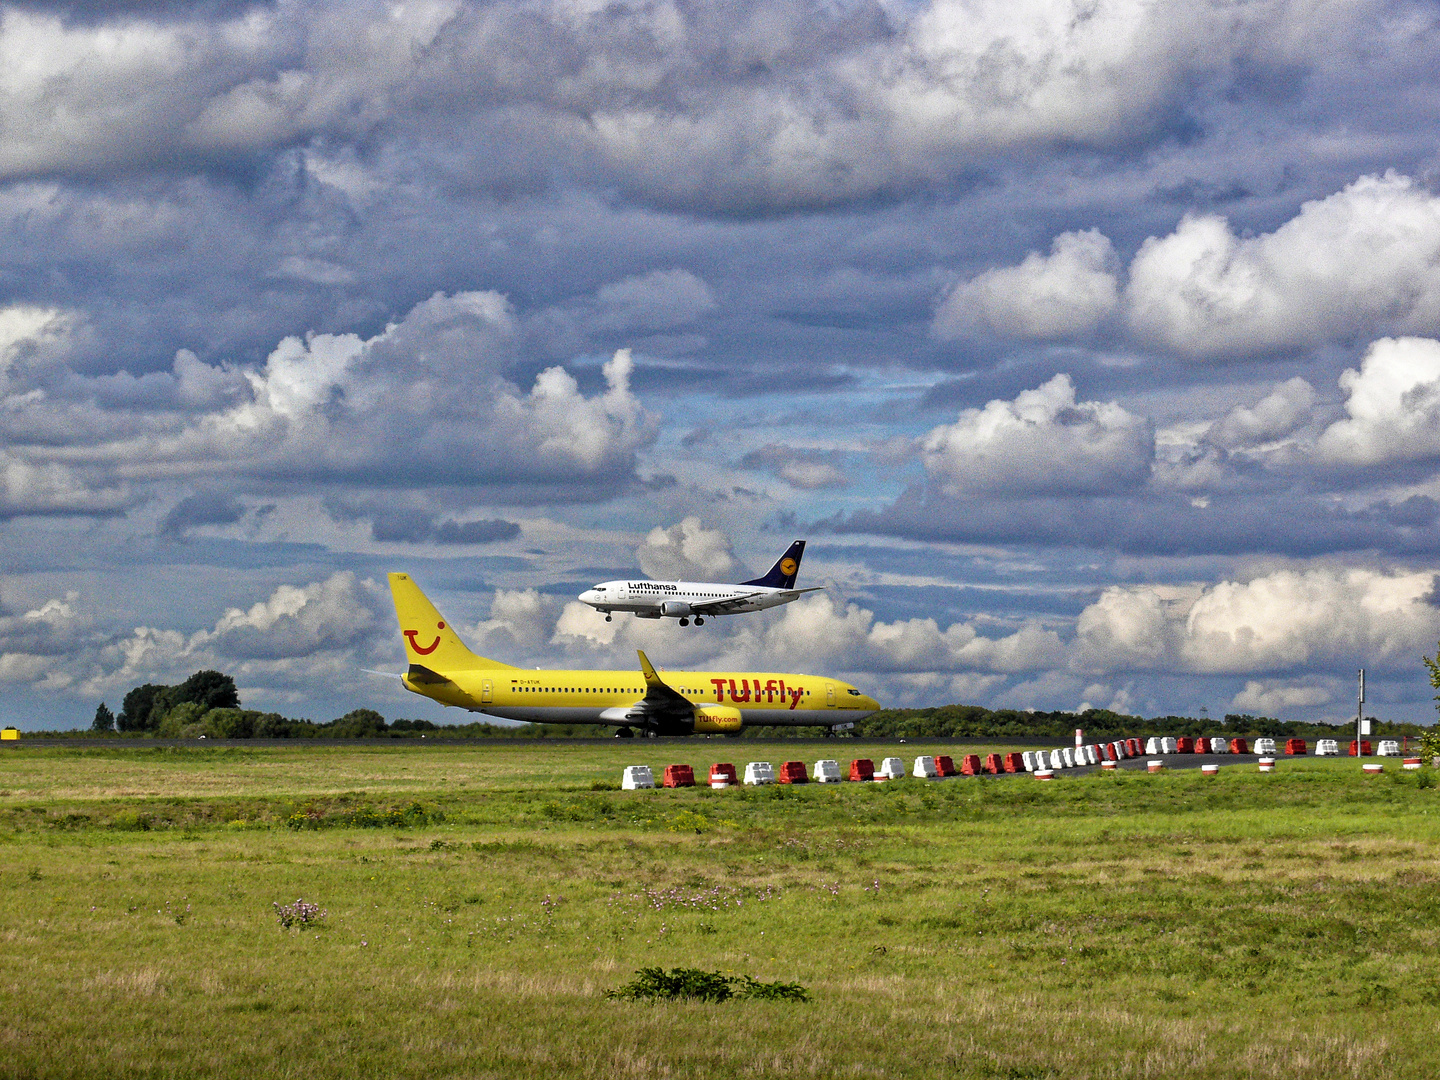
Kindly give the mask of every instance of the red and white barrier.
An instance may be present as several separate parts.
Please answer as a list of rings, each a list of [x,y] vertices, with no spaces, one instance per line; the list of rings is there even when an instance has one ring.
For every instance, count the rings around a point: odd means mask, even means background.
[[[1164,770],[1165,764],[1163,760],[1147,760],[1147,769],[1150,774],[1157,774]]]
[[[1258,759],[1258,768],[1261,773],[1268,773],[1274,770],[1275,763],[1275,758],[1267,756],[1263,756]]]
[[[1218,775],[1219,765],[1213,763],[1201,764],[1200,770],[1203,776],[1213,777]]]
[[[709,786],[713,789],[718,789],[738,785],[738,780],[735,767],[732,763],[714,763],[710,768],[708,779]]]

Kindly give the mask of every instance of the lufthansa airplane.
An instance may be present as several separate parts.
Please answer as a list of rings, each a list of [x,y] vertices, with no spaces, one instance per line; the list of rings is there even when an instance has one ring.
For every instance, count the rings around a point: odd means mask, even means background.
[[[737,734],[747,726],[841,726],[877,711],[879,703],[847,683],[818,676],[768,672],[657,672],[643,652],[639,652],[639,671],[528,670],[474,655],[407,574],[390,573],[389,580],[409,666],[401,681],[407,689],[440,703],[511,720],[545,723],[589,724],[616,727],[618,737],[631,737],[637,729],[645,735]]]
[[[578,599],[606,614],[606,622],[611,621],[613,611],[629,611],[641,618],[654,619],[665,617],[678,618],[680,626],[687,626],[693,616],[696,626],[703,625],[705,617],[758,611],[794,601],[804,593],[822,588],[794,589],[794,584],[806,542],[798,539],[763,577],[736,584],[675,581],[618,580],[601,583],[579,595]]]

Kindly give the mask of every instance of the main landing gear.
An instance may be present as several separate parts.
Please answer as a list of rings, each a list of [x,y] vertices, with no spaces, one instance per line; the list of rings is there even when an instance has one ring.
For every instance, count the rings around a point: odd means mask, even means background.
[[[616,732],[614,737],[620,739],[629,739],[634,737],[634,732],[628,727],[620,727]]]
[[[694,620],[696,626],[703,626],[704,622],[703,618],[695,615]],[[680,626],[688,626],[690,622],[689,618],[682,618],[678,620]]]

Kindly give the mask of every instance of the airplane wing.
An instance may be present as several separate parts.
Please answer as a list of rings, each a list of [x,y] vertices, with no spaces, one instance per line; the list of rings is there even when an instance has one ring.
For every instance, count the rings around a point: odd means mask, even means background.
[[[725,614],[739,609],[746,600],[761,594],[754,592],[749,592],[732,595],[721,599],[690,603],[691,611],[698,614]]]
[[[693,713],[693,703],[664,682],[642,650],[636,650],[647,687],[647,693],[640,705],[646,713],[681,714],[688,717]]]
[[[715,615],[733,613],[741,608],[746,600],[761,594],[757,592],[748,592],[727,597],[723,599],[701,602],[693,602],[689,605],[694,614]],[[824,590],[824,586],[787,590],[783,594],[788,600],[793,599],[804,593]]]

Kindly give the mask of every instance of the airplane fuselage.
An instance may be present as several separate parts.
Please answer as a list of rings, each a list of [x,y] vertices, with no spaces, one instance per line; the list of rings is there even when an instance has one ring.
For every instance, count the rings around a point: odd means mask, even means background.
[[[644,618],[707,616],[758,611],[788,603],[798,598],[805,590],[774,588],[764,586],[682,581],[668,582],[631,579],[604,582],[579,595],[581,601],[604,613],[625,612]]]
[[[532,670],[505,668],[446,671],[442,680],[430,681],[429,670],[412,667],[403,680],[407,689],[445,704],[510,720],[612,726],[649,726],[643,702],[647,694],[646,680],[640,671]],[[858,720],[879,708],[873,699],[841,680],[798,674],[664,671],[663,682],[691,705],[663,727],[685,733],[687,711],[691,731],[738,731],[743,726],[783,726],[834,725]]]

